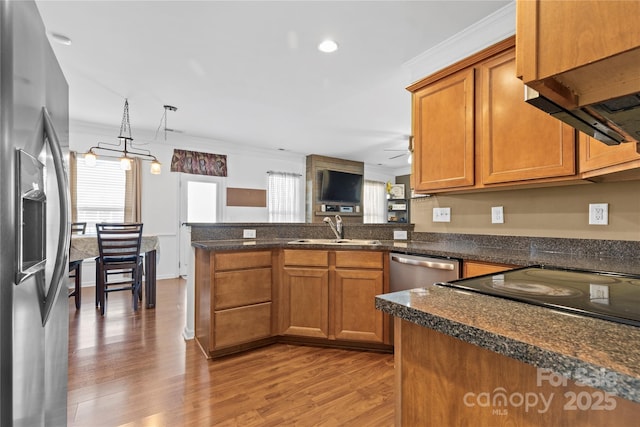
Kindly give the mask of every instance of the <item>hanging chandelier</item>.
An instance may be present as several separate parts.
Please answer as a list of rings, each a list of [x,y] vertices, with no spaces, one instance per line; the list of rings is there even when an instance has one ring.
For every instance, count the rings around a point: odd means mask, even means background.
[[[128,99],[125,99],[124,108],[120,130],[117,143],[112,143],[98,142],[98,145],[90,148],[84,155],[85,163],[89,166],[95,166],[97,157],[96,151],[103,150],[122,154],[120,156],[110,155],[103,155],[106,157],[115,157],[119,158],[121,169],[126,171],[131,170],[133,159],[138,158],[151,161],[150,174],[161,174],[161,164],[153,154],[148,150],[143,150],[134,146],[131,134],[131,129],[129,117],[129,108]]]

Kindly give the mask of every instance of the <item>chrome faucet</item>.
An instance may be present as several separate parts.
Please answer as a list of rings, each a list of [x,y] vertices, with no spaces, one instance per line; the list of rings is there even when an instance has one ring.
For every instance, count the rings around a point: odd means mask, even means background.
[[[330,217],[326,217],[322,220],[328,224],[335,235],[337,240],[338,239],[342,239],[343,231],[343,224],[340,215],[335,215],[336,222],[335,226]]]

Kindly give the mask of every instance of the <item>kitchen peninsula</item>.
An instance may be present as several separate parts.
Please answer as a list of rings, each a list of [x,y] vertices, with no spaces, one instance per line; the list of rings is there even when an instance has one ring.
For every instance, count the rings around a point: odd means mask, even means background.
[[[451,425],[516,425],[520,426],[569,425],[591,426],[634,425],[640,411],[640,328],[582,316],[572,315],[545,308],[435,285],[428,285],[417,289],[377,296],[376,307],[395,316],[396,425],[416,425],[417,419],[428,425],[438,425],[445,419]]]
[[[410,416],[449,417],[458,412],[461,426],[470,419],[477,420],[479,410],[486,415],[493,425],[507,425],[523,406],[489,408],[482,399],[490,396],[499,400],[507,392],[518,398],[518,393],[537,392],[538,406],[524,414],[530,417],[535,411],[534,421],[524,419],[523,425],[552,425],[543,411],[546,406],[556,421],[559,415],[574,417],[575,425],[606,425],[600,422],[621,417],[616,425],[623,425],[631,416],[635,421],[640,413],[640,348],[640,329],[607,321],[563,314],[549,309],[483,295],[459,292],[452,289],[416,283],[417,290],[378,295],[374,302],[378,310],[395,317],[394,337],[397,366],[407,389],[399,391],[398,414],[411,426]],[[640,274],[637,256],[640,244],[633,241],[618,241],[429,233],[413,233],[411,224],[405,226],[409,233],[409,241],[394,241],[392,232],[399,225],[351,225],[345,229],[345,238],[378,239],[381,245],[341,247],[314,245],[301,246],[289,243],[296,238],[330,238],[330,230],[326,226],[310,224],[286,225],[226,224],[219,226],[193,224],[192,228],[193,246],[214,253],[234,252],[239,254],[267,250],[279,257],[285,250],[308,251],[399,252],[458,258],[464,262],[496,263],[520,266],[541,265],[569,268]],[[242,228],[256,228],[258,239],[241,239]],[[431,410],[435,405],[440,412],[413,414],[406,407]],[[448,387],[459,382],[452,390],[463,394],[457,396],[447,395]],[[580,380],[594,387],[576,387],[573,382]],[[283,277],[276,271],[271,277],[277,282]],[[566,387],[557,385],[565,381],[557,372],[568,378]],[[582,410],[593,405],[594,410]],[[442,351],[426,351],[435,348]]]

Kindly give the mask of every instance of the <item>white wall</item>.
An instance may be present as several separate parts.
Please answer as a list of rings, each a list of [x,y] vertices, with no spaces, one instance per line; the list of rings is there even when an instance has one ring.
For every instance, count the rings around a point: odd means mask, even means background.
[[[258,189],[266,189],[268,170],[298,173],[304,176],[306,167],[306,155],[281,151],[247,147],[218,141],[179,134],[168,134],[167,141],[154,141],[154,135],[133,129],[134,144],[143,143],[142,149],[150,150],[162,164],[162,173],[158,175],[150,175],[147,162],[143,162],[142,179],[142,219],[145,233],[158,235],[160,240],[159,261],[157,274],[159,279],[178,277],[179,245],[179,174],[169,171],[171,158],[174,148],[207,152],[227,155],[228,169],[228,176],[225,180],[226,187]],[[81,122],[70,122],[70,149],[81,154],[100,141],[114,143],[119,129],[115,127],[103,127]],[[267,222],[267,208],[229,207],[224,206],[222,216],[222,222]],[[393,171],[375,167],[365,167],[365,178],[383,181],[394,181]],[[85,262],[83,269],[83,282],[94,283],[93,263]]]

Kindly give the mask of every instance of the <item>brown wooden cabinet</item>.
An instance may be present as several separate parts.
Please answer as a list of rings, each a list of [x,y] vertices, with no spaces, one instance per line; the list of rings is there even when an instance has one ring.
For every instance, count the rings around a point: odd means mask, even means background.
[[[475,116],[474,97],[474,68],[468,68],[414,91],[412,96],[413,146],[413,166],[415,191],[420,192],[429,192],[434,190],[471,187],[475,184],[474,171],[474,120]]]
[[[627,426],[636,425],[640,404],[615,396],[556,374],[557,381],[541,381],[540,371],[534,366],[408,321],[396,317],[395,322],[396,426],[510,426],[527,427],[550,426]],[[535,394],[538,405],[534,408],[523,404],[521,399]],[[539,397],[547,401],[544,410]]]
[[[283,302],[281,316],[284,323],[282,333],[286,335],[293,335],[329,339],[329,252],[325,250],[284,250],[283,286],[282,293]]]
[[[640,12],[640,2],[619,0],[597,1],[565,1],[517,0],[516,24],[517,44],[517,74],[524,82],[555,102],[569,109],[640,91],[640,76],[638,72],[640,61],[640,27],[637,23]]]
[[[195,280],[195,316],[196,340],[208,357],[231,352],[235,349],[249,348],[272,336],[272,324],[273,314],[272,292],[273,276],[272,259],[274,255],[271,250],[255,251],[225,252],[216,253],[197,248],[196,253]]]
[[[354,251],[335,251],[335,297],[333,302],[334,320],[334,337],[339,340],[377,342],[381,343],[385,342],[385,317],[382,311],[376,310],[374,306],[375,296],[385,293],[384,284],[384,252]]]
[[[357,251],[295,250],[284,249],[283,254],[283,271],[281,321],[281,333],[286,336],[303,337],[333,341],[380,343],[390,344],[388,317],[374,307],[375,296],[384,293],[387,289],[386,285],[383,251]]]
[[[464,260],[463,265],[462,277],[467,278],[509,270],[515,268],[519,267],[515,265],[492,263],[476,261],[468,261]]]
[[[546,178],[571,177],[576,175],[576,156],[575,129],[523,101],[524,85],[515,75],[515,53],[512,48],[479,64],[480,78],[480,98],[481,112],[479,145],[482,151],[482,184],[507,183]]]
[[[513,37],[480,52],[416,83],[408,88],[412,93],[413,144],[415,161],[413,182],[417,193],[435,193],[527,184],[538,184],[577,179],[575,130],[524,102],[524,84],[516,77],[514,41]]]
[[[580,171],[583,177],[588,179],[610,174],[616,174],[628,171],[635,174],[635,177],[640,177],[640,154],[638,153],[636,144],[630,143],[624,143],[619,145],[613,146],[606,145],[599,141],[594,139],[583,133],[579,133]]]

